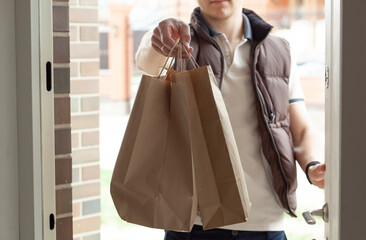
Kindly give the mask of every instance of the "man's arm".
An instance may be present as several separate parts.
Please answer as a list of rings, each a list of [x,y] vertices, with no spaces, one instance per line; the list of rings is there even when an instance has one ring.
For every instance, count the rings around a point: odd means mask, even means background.
[[[136,53],[136,60],[137,68],[142,71],[150,75],[158,75],[161,68],[166,60],[166,56],[162,55],[152,48],[151,38],[154,32],[150,31],[143,36],[143,37]]]
[[[312,161],[322,161],[323,157],[321,155],[322,152],[321,149],[323,145],[316,133],[312,130],[309,117],[307,111],[306,107],[304,102],[294,104],[289,105],[290,122],[290,128],[293,138],[295,150],[296,158],[304,172],[305,172],[306,165]],[[320,164],[309,167],[308,174],[309,178],[312,183],[320,188],[324,189],[324,176],[326,167],[325,164]]]

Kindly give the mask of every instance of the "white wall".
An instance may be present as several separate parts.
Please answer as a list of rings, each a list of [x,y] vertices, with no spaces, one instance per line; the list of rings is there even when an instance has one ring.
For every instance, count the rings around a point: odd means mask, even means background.
[[[18,170],[17,147],[17,124],[16,79],[15,22],[14,0],[1,0],[0,3],[0,89],[0,192],[0,239],[14,240],[19,239],[19,235],[18,188]]]

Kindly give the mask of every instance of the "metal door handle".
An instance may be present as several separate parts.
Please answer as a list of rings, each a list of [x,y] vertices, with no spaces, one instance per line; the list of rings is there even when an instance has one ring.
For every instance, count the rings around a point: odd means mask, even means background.
[[[324,205],[322,209],[320,209],[312,211],[307,211],[302,214],[304,218],[307,223],[312,225],[316,223],[314,216],[318,216],[322,217],[325,222],[328,222],[328,205],[327,203],[325,204]]]

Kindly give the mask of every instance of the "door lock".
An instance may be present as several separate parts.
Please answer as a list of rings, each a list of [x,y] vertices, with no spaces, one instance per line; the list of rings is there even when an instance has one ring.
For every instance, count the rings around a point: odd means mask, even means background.
[[[318,216],[322,217],[325,222],[328,222],[328,205],[327,203],[325,204],[324,205],[322,209],[320,209],[312,211],[307,211],[302,214],[304,218],[307,223],[312,225],[316,223],[314,216]]]

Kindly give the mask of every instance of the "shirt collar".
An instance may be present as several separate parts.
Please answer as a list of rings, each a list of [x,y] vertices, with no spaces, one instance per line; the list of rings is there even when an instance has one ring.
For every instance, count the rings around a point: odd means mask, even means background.
[[[247,16],[243,13],[244,27],[244,36],[245,38],[251,40],[252,42],[253,38],[253,35],[251,25],[249,20]]]

